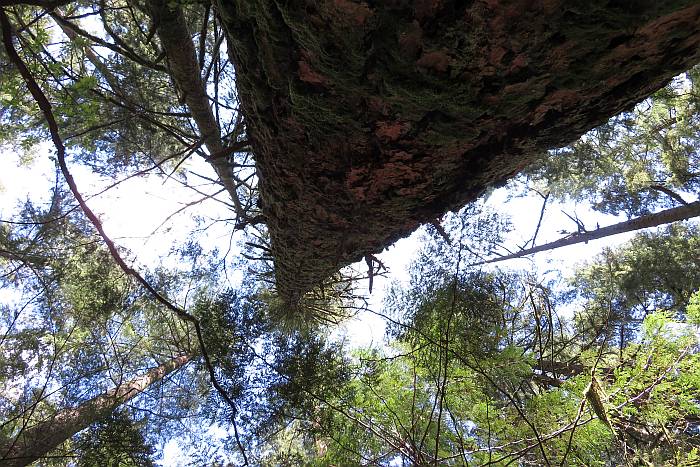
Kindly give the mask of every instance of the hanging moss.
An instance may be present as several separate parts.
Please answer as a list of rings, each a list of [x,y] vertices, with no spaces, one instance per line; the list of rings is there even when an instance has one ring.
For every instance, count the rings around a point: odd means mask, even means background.
[[[591,381],[584,392],[584,395],[589,403],[594,412],[600,421],[607,425],[613,434],[616,435],[616,433],[607,409],[608,399],[607,395],[595,375],[591,375]]]

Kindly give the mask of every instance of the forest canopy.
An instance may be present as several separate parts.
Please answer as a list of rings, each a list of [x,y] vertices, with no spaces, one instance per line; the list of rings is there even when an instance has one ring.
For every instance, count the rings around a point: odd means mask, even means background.
[[[0,189],[5,186],[0,211],[0,464],[9,466],[290,465],[694,465],[700,462],[700,113],[700,68],[696,67],[700,9],[692,2],[640,2],[638,16],[604,5],[587,12],[571,7],[527,11],[544,17],[528,23],[497,2],[332,2],[293,8],[292,2],[28,1],[0,0]],[[517,50],[516,40],[548,18],[551,28]],[[414,230],[414,250],[400,242],[394,254],[379,250]],[[464,65],[477,45],[487,53],[472,65]],[[475,43],[465,41],[462,19],[469,18]],[[492,110],[465,105],[483,97]],[[158,197],[177,200],[161,212]],[[515,39],[496,48],[506,30]],[[470,66],[484,73],[469,81]],[[346,210],[349,192],[358,202]],[[504,99],[517,90],[522,100]],[[609,32],[622,24],[629,33]],[[554,29],[572,26],[568,36]]]

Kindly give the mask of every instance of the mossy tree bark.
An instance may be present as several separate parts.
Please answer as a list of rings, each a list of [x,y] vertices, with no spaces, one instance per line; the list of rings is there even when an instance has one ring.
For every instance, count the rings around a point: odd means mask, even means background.
[[[387,246],[421,225],[478,197],[488,186],[501,183],[516,174],[544,150],[566,144],[637,102],[698,61],[700,53],[700,5],[694,0],[661,1],[657,0],[571,2],[563,0],[400,0],[383,2],[343,0],[218,0],[218,8],[228,33],[230,55],[238,70],[237,83],[260,178],[261,205],[269,224],[278,290],[290,304],[339,268]]]

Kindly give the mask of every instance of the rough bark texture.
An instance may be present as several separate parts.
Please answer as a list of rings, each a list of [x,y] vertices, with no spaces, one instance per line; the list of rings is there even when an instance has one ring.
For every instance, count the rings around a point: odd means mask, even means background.
[[[122,384],[92,399],[73,409],[66,409],[58,412],[50,419],[26,428],[12,441],[5,445],[0,445],[0,465],[7,467],[15,467],[26,466],[39,459],[77,433],[86,428],[93,423],[103,419],[117,407],[138,395],[155,382],[161,380],[170,373],[182,367],[190,358],[186,356],[180,356],[160,366],[151,369],[144,375]]]
[[[587,1],[543,0],[412,0],[375,1],[331,0],[219,0],[219,12],[227,29],[230,55],[238,70],[237,83],[260,178],[261,206],[268,220],[279,292],[291,303],[337,269],[385,247],[427,222],[478,197],[484,189],[512,177],[544,150],[566,144],[613,115],[628,108],[698,61],[700,40],[700,6],[696,0]]]

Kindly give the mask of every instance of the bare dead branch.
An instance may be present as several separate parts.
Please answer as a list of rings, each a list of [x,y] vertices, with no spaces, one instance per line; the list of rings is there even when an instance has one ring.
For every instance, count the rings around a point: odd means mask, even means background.
[[[490,264],[523,257],[543,251],[548,251],[566,246],[595,240],[619,234],[667,224],[700,216],[700,200],[683,206],[673,208],[656,213],[643,216],[608,226],[589,231],[574,234],[555,241],[507,255],[471,264],[468,266],[478,266],[486,264]]]

